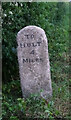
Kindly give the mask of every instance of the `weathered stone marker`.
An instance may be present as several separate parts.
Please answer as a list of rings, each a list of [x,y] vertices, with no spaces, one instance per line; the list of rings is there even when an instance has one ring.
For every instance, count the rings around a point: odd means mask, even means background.
[[[22,89],[23,97],[28,97],[30,94],[35,93],[33,94],[38,93],[42,90],[42,92],[40,93],[42,97],[46,99],[50,97],[51,95],[52,97],[52,88],[51,84],[50,67],[49,63],[48,48],[48,44],[46,36],[44,30],[39,27],[35,26],[28,26],[24,28],[19,31],[17,35],[17,40],[18,46],[17,50],[18,56],[19,65],[20,73],[21,85]]]

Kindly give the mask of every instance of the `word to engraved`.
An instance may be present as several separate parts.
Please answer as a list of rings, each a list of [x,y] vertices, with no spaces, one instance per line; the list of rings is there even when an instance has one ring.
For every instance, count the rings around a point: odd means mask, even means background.
[[[34,35],[32,33],[31,35],[27,34],[28,35],[23,35],[27,37],[27,39],[31,39],[29,38],[33,39],[34,37]]]

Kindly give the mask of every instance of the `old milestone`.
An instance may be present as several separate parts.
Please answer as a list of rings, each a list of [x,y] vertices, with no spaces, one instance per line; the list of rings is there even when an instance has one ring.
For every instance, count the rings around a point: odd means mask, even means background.
[[[39,27],[35,26],[28,26],[24,28],[19,31],[17,35],[17,41],[18,45],[17,50],[19,66],[20,77],[21,83],[22,93],[24,98],[28,97],[32,94],[40,93],[40,96],[44,98],[45,99],[46,99],[52,96],[52,89],[51,82],[50,67],[48,51],[48,43],[44,30]]]

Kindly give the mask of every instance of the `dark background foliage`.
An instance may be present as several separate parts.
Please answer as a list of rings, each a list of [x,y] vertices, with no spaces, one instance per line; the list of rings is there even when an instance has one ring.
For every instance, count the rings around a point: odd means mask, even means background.
[[[9,81],[18,77],[18,67],[17,54],[16,47],[17,49],[16,36],[18,31],[24,27],[28,25],[35,25],[40,27],[44,29],[46,33],[48,39],[49,45],[49,53],[51,66],[51,70],[55,75],[54,71],[57,69],[58,69],[57,62],[57,61],[62,60],[64,60],[64,56],[65,56],[67,51],[68,37],[68,30],[67,32],[68,26],[68,17],[67,19],[68,11],[68,5],[65,3],[2,3],[3,13],[2,35],[3,41],[3,48],[2,46],[3,52],[3,80],[4,82]],[[53,65],[56,65],[57,68],[54,68],[55,66]]]
[[[21,99],[19,99],[19,104],[17,101],[15,104],[15,99],[18,99],[16,98],[21,97],[21,91],[19,77],[19,70],[17,56],[17,46],[16,37],[19,30],[26,26],[31,25],[35,25],[40,27],[44,29],[47,37],[48,39],[49,57],[50,59],[51,73],[53,92],[53,100],[49,105],[50,106],[52,105],[50,104],[54,102],[54,108],[50,107],[49,108],[51,110],[46,112],[50,114],[49,115],[47,114],[48,117],[56,116],[60,117],[58,115],[59,112],[62,117],[69,115],[68,114],[68,101],[69,97],[68,84],[69,86],[68,79],[68,68],[69,60],[68,56],[69,36],[68,30],[69,32],[69,3],[59,2],[50,2],[46,3],[40,2],[35,2],[31,3],[27,2],[6,2],[2,3],[3,14],[2,15],[3,22],[2,27],[2,48],[3,58],[2,56],[3,62],[3,87],[3,118],[8,120],[10,117],[10,120],[14,119],[18,120],[18,118],[21,119],[23,119],[19,117],[21,116],[23,117],[22,113],[20,113],[23,106],[22,107],[23,104]],[[33,117],[36,116],[37,116],[37,112],[34,116],[35,111],[35,109],[38,113],[38,116],[40,116],[39,111],[40,107],[41,106],[35,103],[32,107],[32,103],[29,104],[28,99],[27,101],[30,107],[26,106],[28,107],[29,111],[28,117],[29,116],[32,114]],[[43,100],[41,100],[42,102],[42,106],[41,104],[42,109],[44,112],[41,111],[41,112],[42,117],[46,117],[45,111],[46,111],[43,104]],[[38,110],[36,110],[36,106],[38,106],[37,109]],[[31,114],[30,111],[33,111]],[[19,107],[18,105],[20,105],[20,109]],[[43,112],[44,114],[43,116],[42,114]],[[25,101],[24,104],[26,104]],[[26,109],[25,112],[27,111]],[[15,114],[18,113],[17,115]],[[26,113],[25,114],[27,117]],[[19,108],[19,112],[18,110]]]

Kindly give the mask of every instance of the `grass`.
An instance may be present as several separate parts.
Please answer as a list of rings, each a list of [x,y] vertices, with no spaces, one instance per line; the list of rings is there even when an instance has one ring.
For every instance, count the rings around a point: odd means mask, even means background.
[[[22,98],[22,94],[20,86],[20,82],[19,80],[15,80],[11,82],[3,85],[3,107],[2,112],[3,120],[21,120],[29,118],[45,118],[54,119],[52,120],[59,118],[68,118],[69,114],[68,103],[69,105],[69,98],[68,83],[67,83],[68,81],[60,83],[58,85],[54,82],[52,82],[53,92],[53,96],[49,103],[47,103],[47,101],[42,98],[40,100],[40,94],[30,95],[30,97],[28,98],[26,98],[26,100]]]

